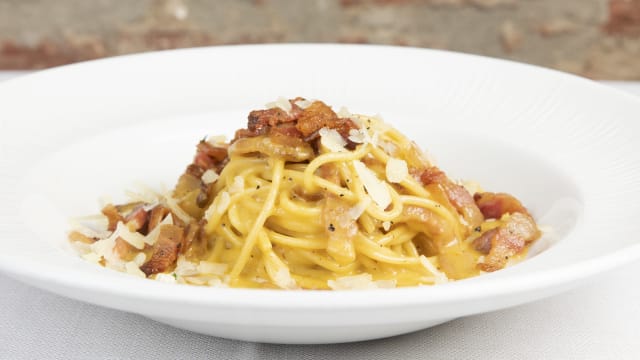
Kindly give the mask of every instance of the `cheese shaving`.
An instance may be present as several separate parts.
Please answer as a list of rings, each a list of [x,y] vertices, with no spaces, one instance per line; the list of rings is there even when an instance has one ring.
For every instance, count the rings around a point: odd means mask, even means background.
[[[296,105],[302,109],[305,109],[309,107],[312,103],[313,102],[308,100],[302,99],[304,100],[298,100],[294,102],[295,104]]]
[[[357,174],[361,180],[367,192],[378,206],[382,210],[386,209],[391,203],[391,195],[387,186],[384,182],[377,178],[376,174],[360,161],[354,161],[353,164]]]
[[[353,207],[348,210],[348,214],[350,218],[350,219],[355,220],[359,219],[362,214],[363,214],[370,204],[372,200],[369,196],[363,198],[360,202]]]
[[[206,185],[216,182],[219,177],[219,175],[212,169],[208,169],[202,174],[201,179]]]
[[[202,274],[207,274],[222,275],[227,271],[228,265],[226,264],[220,263],[216,263],[205,261],[200,261],[197,268],[198,272]]]
[[[159,235],[160,229],[162,225],[172,225],[173,223],[173,218],[171,214],[168,214],[153,230],[146,235],[144,240],[146,244],[151,245],[155,244]]]
[[[386,176],[388,181],[392,183],[399,183],[403,180],[409,175],[407,163],[403,160],[394,158],[389,158],[389,159],[386,165]]]
[[[327,128],[323,128],[318,132],[321,137],[320,141],[323,146],[329,150],[333,152],[341,152],[345,151],[346,141],[342,137],[336,130]]]
[[[276,101],[272,102],[266,104],[266,108],[270,109],[273,108],[279,108],[288,113],[290,113],[292,109],[291,103],[287,99],[283,97],[279,97]]]

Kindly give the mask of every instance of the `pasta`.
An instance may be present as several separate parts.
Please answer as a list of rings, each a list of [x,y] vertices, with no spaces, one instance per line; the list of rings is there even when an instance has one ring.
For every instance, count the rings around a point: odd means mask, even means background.
[[[108,205],[102,211],[107,221],[104,229],[80,227],[70,233],[70,238],[85,259],[121,271],[162,281],[215,286],[296,289],[331,289],[380,288],[437,284],[498,270],[522,257],[530,243],[541,235],[526,207],[509,194],[482,192],[477,187],[452,181],[410,140],[377,117],[350,114],[345,110],[336,113],[324,103],[297,98],[292,100],[280,99],[266,109],[250,112],[248,128],[238,130],[230,144],[214,137],[201,141],[195,157],[171,194],[147,196],[120,206]]]

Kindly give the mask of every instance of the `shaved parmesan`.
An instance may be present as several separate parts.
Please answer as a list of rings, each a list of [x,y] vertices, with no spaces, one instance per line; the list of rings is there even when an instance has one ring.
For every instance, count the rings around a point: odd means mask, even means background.
[[[350,218],[350,219],[355,220],[359,219],[362,214],[363,214],[370,204],[371,202],[371,198],[369,197],[364,197],[360,202],[353,207],[348,210],[348,214]]]
[[[221,280],[216,278],[212,279],[210,279],[207,283],[207,285],[213,287],[226,288],[229,286]]]
[[[396,154],[397,148],[395,144],[391,142],[383,140],[379,140],[377,144],[384,152],[392,156]]]
[[[223,213],[226,211],[230,204],[230,195],[227,191],[223,191],[220,196],[220,202],[218,207],[217,210],[219,213]]]
[[[384,289],[390,288],[394,288],[398,285],[397,284],[396,280],[378,280],[374,282],[377,288],[386,288]]]
[[[354,161],[353,164],[358,176],[361,180],[366,190],[373,200],[381,210],[386,209],[391,203],[391,195],[387,186],[384,182],[377,178],[374,172],[368,168],[365,164],[360,161]]]
[[[100,214],[98,218],[92,219],[75,218],[69,220],[70,225],[73,231],[77,231],[81,234],[91,238],[99,238],[99,239],[108,237],[112,233],[107,230],[108,225],[108,221],[106,217]]]
[[[139,250],[143,249],[145,244],[145,236],[137,232],[133,232],[128,229],[128,227],[121,222],[118,222],[115,232],[117,234],[116,238],[119,237],[134,247]]]
[[[327,128],[320,129],[319,134],[321,137],[321,144],[329,150],[333,152],[341,152],[345,151],[346,141],[342,137],[336,130]]]
[[[212,169],[208,169],[202,174],[201,179],[207,185],[216,182],[219,177],[219,175]]]
[[[407,177],[409,173],[407,164],[404,160],[393,158],[389,158],[389,159],[386,165],[386,176],[388,181],[392,183],[399,183]]]
[[[230,194],[226,191],[221,191],[208,208],[205,213],[204,218],[209,220],[216,212],[220,214],[224,213],[230,205]]]
[[[94,253],[103,258],[108,262],[118,262],[120,261],[118,257],[114,251],[115,241],[115,237],[111,236],[107,238],[97,241],[91,245],[91,249]]]
[[[438,284],[449,282],[449,280],[445,274],[437,269],[433,264],[426,256],[422,255],[420,255],[419,259],[421,263],[428,271],[432,273],[435,279],[435,283]]]
[[[180,256],[177,260],[175,272],[177,275],[184,276],[190,276],[195,275],[199,273],[198,269],[198,265],[185,259],[184,256]]]
[[[327,285],[334,290],[360,290],[382,288],[396,288],[396,280],[383,280],[373,281],[371,274],[367,273],[357,275],[340,277],[335,280],[328,280]]]
[[[346,107],[341,107],[337,114],[338,117],[341,118],[350,118],[352,115]]]
[[[226,136],[222,135],[217,135],[213,136],[209,136],[206,138],[206,142],[214,146],[216,146],[225,145],[228,141]]]
[[[286,268],[280,268],[273,276],[273,280],[276,285],[283,289],[297,289],[298,287],[295,281],[291,276],[289,270]]]
[[[382,224],[382,228],[383,226],[384,231],[389,231],[389,230],[391,226],[391,222],[389,221],[384,221]]]
[[[146,255],[145,254],[141,252],[142,253],[137,254],[132,261],[137,265],[140,267],[141,266],[145,263],[146,259]]]
[[[298,100],[294,102],[295,104],[296,105],[302,109],[305,109],[309,107],[312,103],[313,102],[305,99],[301,99],[303,100]]]
[[[162,282],[167,283],[175,284],[177,281],[175,277],[171,275],[161,273],[156,275],[155,280]]]
[[[162,225],[168,225],[166,224],[172,225],[173,223],[173,218],[171,214],[168,214],[153,230],[146,235],[144,240],[146,244],[151,245],[155,244],[159,235],[160,229]]]
[[[181,220],[186,223],[190,223],[193,219],[190,215],[185,212],[179,205],[175,199],[170,196],[167,196],[165,200],[167,206],[171,211],[174,214]]]
[[[291,103],[287,99],[283,97],[279,97],[276,101],[266,104],[266,108],[270,109],[273,108],[279,108],[283,110],[288,113],[290,113],[292,109]]]
[[[233,182],[229,188],[229,194],[231,195],[242,192],[244,189],[244,178],[241,176],[235,176]]]
[[[228,265],[223,263],[216,263],[205,261],[200,261],[198,267],[198,272],[204,274],[223,275],[226,271],[228,267]]]
[[[81,255],[82,258],[88,262],[98,264],[101,258],[101,256],[93,252],[91,252]]]
[[[146,278],[146,275],[141,271],[139,267],[135,262],[131,261],[132,262],[126,262],[125,265],[126,272],[133,275],[144,278]]]

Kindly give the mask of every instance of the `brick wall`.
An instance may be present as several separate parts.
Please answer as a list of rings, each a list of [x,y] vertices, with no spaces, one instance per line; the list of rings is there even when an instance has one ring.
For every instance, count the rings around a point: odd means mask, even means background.
[[[388,44],[447,49],[517,60],[555,68],[598,79],[640,79],[640,0],[217,0],[213,1],[201,0],[0,0],[0,69],[25,69],[40,68],[114,55],[162,49],[223,44],[281,42],[331,42]]]

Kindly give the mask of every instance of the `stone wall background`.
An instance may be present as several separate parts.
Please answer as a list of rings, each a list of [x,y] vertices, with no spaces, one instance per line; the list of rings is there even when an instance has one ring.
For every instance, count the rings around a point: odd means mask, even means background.
[[[210,0],[0,0],[0,69],[35,69],[109,56],[162,49],[224,44],[290,42],[329,42],[387,44],[446,49],[517,60],[554,68],[598,79],[640,80],[640,0]]]

